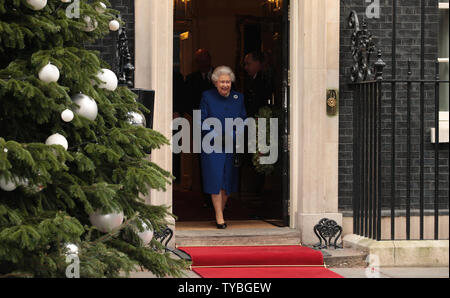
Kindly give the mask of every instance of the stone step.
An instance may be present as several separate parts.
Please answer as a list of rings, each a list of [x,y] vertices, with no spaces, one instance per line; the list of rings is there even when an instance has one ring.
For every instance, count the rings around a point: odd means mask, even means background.
[[[332,249],[328,249],[322,250],[324,257],[324,261],[327,267],[334,268],[366,268],[368,264],[366,260],[368,253],[358,250],[352,248],[336,249],[330,248]]]
[[[237,229],[215,230],[210,230],[204,231],[200,230],[178,230],[176,233],[175,243],[176,247],[187,246],[241,246],[274,245],[300,245],[300,234],[298,230],[287,228],[274,228],[272,229]]]
[[[270,245],[301,245],[300,240],[300,234],[298,230],[282,227],[284,228],[277,228],[263,229],[259,228],[237,229],[216,230],[212,229],[204,230],[177,230],[175,240],[176,247],[191,246],[247,246]],[[366,260],[368,253],[352,248],[345,247],[344,249],[335,249],[331,248],[321,250],[324,256],[324,261],[328,268],[352,268],[359,267],[363,268],[367,267]]]

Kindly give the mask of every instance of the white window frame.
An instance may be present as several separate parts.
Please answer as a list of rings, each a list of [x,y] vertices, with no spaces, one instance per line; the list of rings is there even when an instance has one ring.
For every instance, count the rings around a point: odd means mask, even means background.
[[[449,143],[449,113],[448,111],[444,111],[439,113],[439,143]],[[442,10],[449,10],[449,3],[447,2],[439,2],[439,9]],[[449,57],[439,57],[438,60],[439,63],[449,63]],[[436,142],[435,137],[435,128],[431,128],[431,143],[435,143]]]

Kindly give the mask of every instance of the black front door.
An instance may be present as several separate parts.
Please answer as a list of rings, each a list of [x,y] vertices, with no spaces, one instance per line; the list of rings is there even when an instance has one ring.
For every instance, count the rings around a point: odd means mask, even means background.
[[[290,132],[289,123],[289,103],[290,95],[289,60],[290,51],[289,53],[290,44],[289,40],[290,32],[290,22],[289,18],[290,8],[290,0],[284,0],[282,8],[283,12],[282,17],[282,70],[283,74],[282,89],[282,146],[281,150],[282,174],[282,210],[283,222],[285,226],[289,226],[290,190],[290,165],[289,142],[289,136]]]

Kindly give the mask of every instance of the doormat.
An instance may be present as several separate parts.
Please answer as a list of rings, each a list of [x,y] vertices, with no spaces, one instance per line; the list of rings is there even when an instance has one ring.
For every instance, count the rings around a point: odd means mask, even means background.
[[[226,246],[204,247],[181,247],[177,248],[191,256],[192,260],[191,269],[200,276],[204,278],[341,278],[343,277],[326,268],[324,262],[322,253],[307,247],[294,245],[292,246]]]

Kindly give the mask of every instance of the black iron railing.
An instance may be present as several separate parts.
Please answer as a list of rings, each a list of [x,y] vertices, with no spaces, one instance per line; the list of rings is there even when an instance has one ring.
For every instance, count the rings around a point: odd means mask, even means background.
[[[134,81],[135,67],[134,67],[129,49],[127,33],[126,25],[122,25],[118,30],[116,47],[115,56],[115,64],[116,71],[118,78],[119,84],[123,86],[127,86],[130,88],[134,88]],[[116,17],[118,20],[122,20],[121,16],[117,15]]]
[[[428,206],[433,205],[434,225],[434,239],[439,240],[439,220],[442,206],[448,205],[448,183],[443,183],[446,189],[440,193],[440,174],[446,174],[448,180],[449,156],[443,156],[443,146],[440,142],[439,127],[439,85],[450,83],[439,79],[439,65],[436,61],[435,77],[431,80],[424,80],[424,46],[422,41],[421,70],[420,79],[412,79],[411,60],[408,61],[408,73],[406,79],[396,79],[395,33],[393,45],[392,78],[388,80],[383,79],[383,70],[386,65],[382,59],[382,54],[379,50],[376,63],[370,64],[371,57],[375,50],[375,45],[365,23],[360,27],[357,14],[353,10],[349,19],[349,26],[354,29],[352,37],[352,52],[354,64],[351,70],[351,84],[354,90],[353,121],[353,228],[355,234],[382,241],[382,222],[383,212],[390,215],[390,240],[396,240],[396,217],[400,214],[406,218],[406,240],[411,239],[411,214],[417,210],[419,215],[419,239],[424,240],[425,220],[425,200]],[[426,118],[433,118],[435,144],[431,146],[431,140],[427,141],[425,137],[431,126],[424,116],[432,106],[434,116]],[[434,103],[430,104],[430,92],[425,91],[433,90]],[[406,138],[406,146],[400,142],[399,138]],[[393,8],[395,32],[395,3]],[[435,155],[430,158],[430,151]]]

